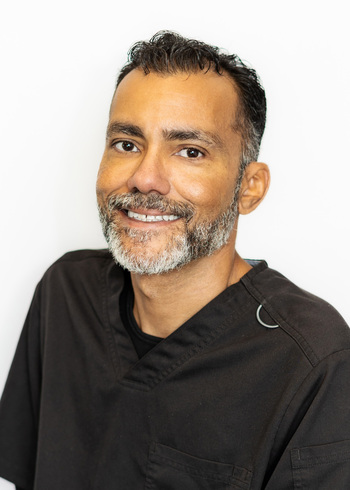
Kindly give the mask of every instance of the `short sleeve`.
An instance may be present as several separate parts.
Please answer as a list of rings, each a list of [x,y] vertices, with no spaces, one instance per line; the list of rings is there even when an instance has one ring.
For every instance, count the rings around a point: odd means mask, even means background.
[[[17,486],[26,490],[33,487],[36,453],[41,378],[40,345],[40,287],[38,286],[24,325],[0,403],[0,476],[12,482]]]
[[[266,486],[266,490],[285,490],[289,489],[308,490],[343,490],[350,488],[350,351],[344,350],[331,355],[318,365],[307,378],[291,403],[280,426],[276,438],[288,437],[290,439],[273,472]]]

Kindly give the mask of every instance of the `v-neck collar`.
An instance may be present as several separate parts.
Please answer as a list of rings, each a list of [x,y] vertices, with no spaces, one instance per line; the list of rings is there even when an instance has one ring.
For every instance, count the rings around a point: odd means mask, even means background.
[[[170,335],[154,347],[142,358],[138,359],[133,343],[122,322],[119,309],[119,299],[124,286],[124,270],[112,263],[107,272],[106,306],[110,330],[114,339],[110,344],[112,352],[112,358],[116,372],[118,381],[122,384],[138,390],[149,391],[170,374],[193,356],[199,353],[214,341],[237,319],[247,310],[251,307],[251,303],[255,301],[249,293],[241,281],[230,286],[221,293]],[[252,277],[267,267],[266,262],[261,261],[251,269],[244,277]]]

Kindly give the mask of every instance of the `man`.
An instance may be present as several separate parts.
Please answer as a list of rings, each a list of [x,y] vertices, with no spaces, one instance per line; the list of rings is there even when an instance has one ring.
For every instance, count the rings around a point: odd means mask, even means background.
[[[111,106],[105,149],[98,176],[97,193],[101,220],[112,257],[108,251],[80,251],[67,254],[49,269],[37,288],[3,396],[0,415],[0,474],[24,490],[101,489],[186,489],[348,489],[350,484],[350,432],[349,329],[330,305],[300,289],[262,262],[243,260],[235,250],[238,216],[252,212],[265,196],[269,183],[269,167],[257,161],[265,120],[265,95],[255,71],[245,66],[238,57],[220,53],[217,48],[164,31],[147,42],[135,44],[121,72]]]

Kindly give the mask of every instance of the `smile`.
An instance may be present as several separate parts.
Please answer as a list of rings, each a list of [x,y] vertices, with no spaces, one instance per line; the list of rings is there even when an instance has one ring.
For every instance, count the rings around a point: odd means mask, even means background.
[[[171,215],[148,215],[136,213],[132,211],[128,210],[127,211],[127,216],[134,219],[138,221],[147,222],[154,222],[169,221],[173,221],[179,219],[179,216]]]

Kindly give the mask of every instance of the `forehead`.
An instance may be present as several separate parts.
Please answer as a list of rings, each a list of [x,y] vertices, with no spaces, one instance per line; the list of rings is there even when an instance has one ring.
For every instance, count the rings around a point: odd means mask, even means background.
[[[169,127],[175,124],[179,125],[184,124],[204,126],[220,129],[232,128],[239,103],[239,98],[232,79],[225,74],[220,75],[212,71],[207,72],[167,74],[159,74],[152,72],[145,74],[141,69],[134,69],[120,83],[114,95],[111,106],[110,119],[136,119],[147,124],[162,124]]]

